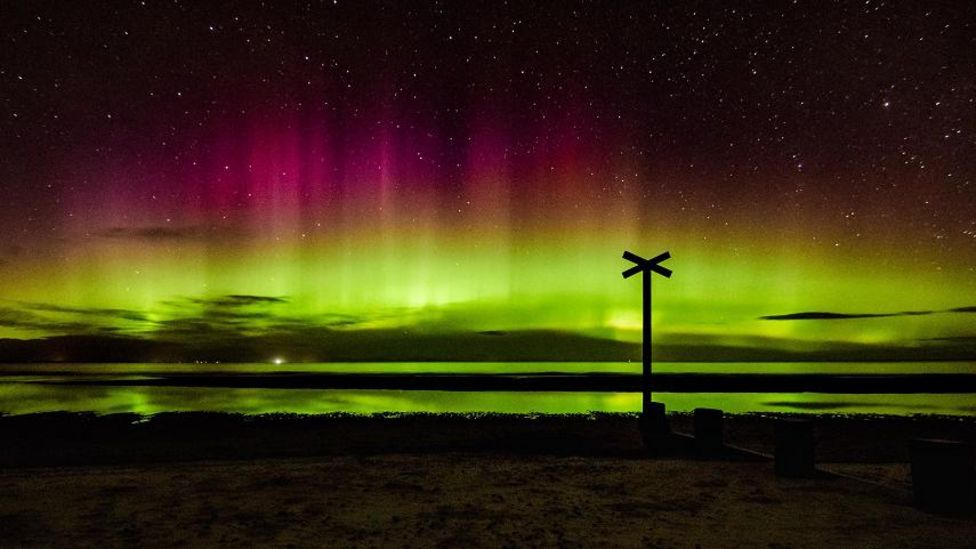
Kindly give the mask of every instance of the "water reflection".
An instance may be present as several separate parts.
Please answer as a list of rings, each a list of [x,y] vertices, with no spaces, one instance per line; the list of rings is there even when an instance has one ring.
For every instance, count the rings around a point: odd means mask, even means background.
[[[147,414],[169,411],[203,411],[247,413],[252,414],[282,412],[311,414],[336,412],[369,413],[394,411],[424,412],[584,413],[592,411],[631,412],[639,410],[641,397],[635,393],[411,391],[393,390],[231,389],[220,389],[191,387],[154,387],[68,386],[1,383],[0,388],[0,410],[11,415],[49,411],[94,411],[100,413],[131,412]],[[656,393],[655,399],[664,402],[671,411],[689,411],[697,407],[717,407],[732,413],[761,411],[774,412],[819,412],[897,414],[930,413],[976,415],[973,394],[874,394],[868,395],[801,393]]]
[[[149,375],[163,373],[303,373],[418,373],[457,374],[584,373],[640,373],[641,365],[637,362],[438,362],[334,363],[290,363],[278,364],[270,363],[132,363],[84,364],[62,363],[18,364],[0,364],[0,375],[5,380],[13,375],[34,376],[46,374],[61,375],[92,375],[96,374]],[[876,374],[963,373],[976,374],[976,362],[802,362],[724,363],[720,362],[698,363],[654,363],[654,371],[663,373],[812,374]]]
[[[505,392],[232,388],[36,384],[31,381],[76,379],[80,376],[106,376],[137,379],[159,372],[232,372],[249,373],[276,371],[316,371],[465,373],[568,372],[631,372],[640,365],[623,363],[475,363],[465,364],[421,363],[407,364],[375,364],[277,365],[269,364],[221,365],[208,364],[190,365],[129,364],[101,365],[42,364],[38,365],[0,365],[0,413],[17,414],[51,411],[93,411],[99,413],[132,412],[146,414],[170,411],[204,411],[250,413],[368,413],[398,411],[411,412],[472,412],[541,413],[632,412],[640,409],[640,394],[587,392]],[[930,413],[976,415],[976,394],[834,394],[812,393],[655,393],[654,397],[676,411],[689,411],[697,407],[715,407],[731,412],[818,412],[900,414]],[[775,373],[974,373],[974,363],[917,363],[687,364],[656,364],[657,371],[680,372],[750,373],[760,371]]]

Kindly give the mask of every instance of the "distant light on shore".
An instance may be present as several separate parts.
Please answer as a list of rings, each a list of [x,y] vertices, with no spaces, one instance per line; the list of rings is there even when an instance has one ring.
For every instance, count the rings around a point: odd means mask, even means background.
[[[272,362],[277,365],[280,365],[286,362],[284,358],[280,357],[276,357],[272,359]]]

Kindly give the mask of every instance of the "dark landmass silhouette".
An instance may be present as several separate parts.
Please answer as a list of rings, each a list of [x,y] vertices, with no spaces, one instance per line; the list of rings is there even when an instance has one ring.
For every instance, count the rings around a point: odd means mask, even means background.
[[[205,333],[197,337],[145,337],[110,335],[68,335],[26,340],[0,339],[0,362],[268,362],[279,355],[291,362],[467,362],[551,361],[566,362],[641,361],[641,344],[566,332],[538,330],[449,333],[430,333],[397,329],[353,330],[310,329],[303,331],[254,336],[222,332]],[[806,342],[749,338],[734,345],[699,337],[680,343],[655,343],[652,356],[658,361],[701,362],[886,361],[976,360],[976,338],[960,337],[913,341],[904,345]]]
[[[34,385],[121,387],[193,387],[249,389],[332,389],[462,391],[510,391],[608,392],[619,393],[638,392],[642,390],[642,376],[636,373],[602,373],[568,374],[555,372],[507,374],[449,373],[434,374],[422,373],[342,373],[285,371],[266,373],[249,373],[209,371],[186,373],[154,373],[131,377],[68,376],[62,379],[36,380]],[[854,375],[757,373],[743,374],[713,373],[655,373],[653,377],[655,391],[686,393],[801,393],[805,392],[855,394],[958,393],[976,392],[976,374],[858,374]]]

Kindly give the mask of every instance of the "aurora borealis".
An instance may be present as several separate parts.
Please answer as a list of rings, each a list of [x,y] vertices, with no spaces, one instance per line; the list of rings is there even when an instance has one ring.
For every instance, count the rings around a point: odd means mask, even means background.
[[[267,357],[288,352],[296,342],[339,337],[383,347],[383,334],[396,334],[387,359],[418,341],[437,341],[440,359],[480,337],[541,334],[582,346],[639,340],[640,283],[620,280],[623,249],[651,255],[669,248],[674,279],[654,282],[655,343],[692,348],[739,347],[807,351],[864,347],[942,349],[976,342],[976,16],[967,1],[921,5],[868,2],[664,6],[653,3],[473,3],[313,2],[296,4],[155,2],[9,2],[0,7],[0,338],[105,337],[223,345],[244,337],[276,342]],[[762,318],[802,313],[888,315],[910,311],[926,315]]]

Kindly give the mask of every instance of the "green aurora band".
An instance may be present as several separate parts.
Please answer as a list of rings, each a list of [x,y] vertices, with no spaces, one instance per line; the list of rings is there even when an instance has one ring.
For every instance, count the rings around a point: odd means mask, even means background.
[[[261,361],[280,353],[290,360],[330,360],[291,350],[289,341],[376,334],[439,336],[439,358],[452,359],[451,337],[512,334],[573,336],[577,345],[629,350],[640,337],[640,282],[622,279],[624,249],[649,257],[669,249],[674,278],[653,281],[654,346],[753,349],[739,360],[789,360],[763,356],[762,348],[809,351],[867,346],[904,350],[976,346],[976,234],[974,177],[971,36],[959,22],[963,7],[935,6],[921,19],[912,6],[886,6],[892,25],[885,29],[872,10],[792,6],[774,15],[776,36],[769,35],[767,9],[689,9],[648,4],[602,9],[565,4],[487,9],[327,4],[298,11],[281,6],[147,6],[146,16],[94,21],[85,6],[11,9],[0,153],[0,338],[24,339],[89,336],[230,345],[237,339],[276,341]],[[22,30],[44,20],[77,56],[52,48],[47,34]],[[631,352],[576,358],[568,347],[560,360],[633,359]],[[110,55],[97,36],[114,36],[127,29]],[[704,351],[681,355],[681,360],[722,360]],[[906,41],[924,20],[930,39]],[[860,30],[823,39],[838,28]],[[381,359],[397,361],[397,347]]]
[[[157,241],[92,238],[73,244],[62,261],[19,265],[6,271],[2,288],[7,320],[0,332],[4,337],[25,338],[100,331],[144,337],[166,337],[166,326],[181,319],[202,317],[224,296],[263,296],[251,309],[261,313],[234,317],[233,326],[242,335],[259,335],[278,330],[282,320],[338,330],[405,329],[429,333],[532,330],[555,330],[623,341],[640,341],[639,283],[621,280],[623,248],[650,254],[670,248],[675,277],[653,282],[655,343],[705,342],[733,346],[761,340],[788,348],[797,342],[917,345],[927,340],[971,336],[976,315],[952,313],[837,320],[768,321],[758,317],[801,311],[838,311],[844,313],[890,313],[920,310],[938,311],[961,307],[960,296],[976,295],[971,268],[946,266],[940,269],[916,257],[899,264],[896,250],[888,264],[834,247],[770,242],[743,234],[707,240],[690,231],[671,231],[662,227],[575,234],[570,232],[532,239],[486,233],[364,234],[334,240],[327,234],[294,238],[291,242],[241,242],[215,250],[212,242],[192,240]],[[17,323],[17,312],[31,317]]]

